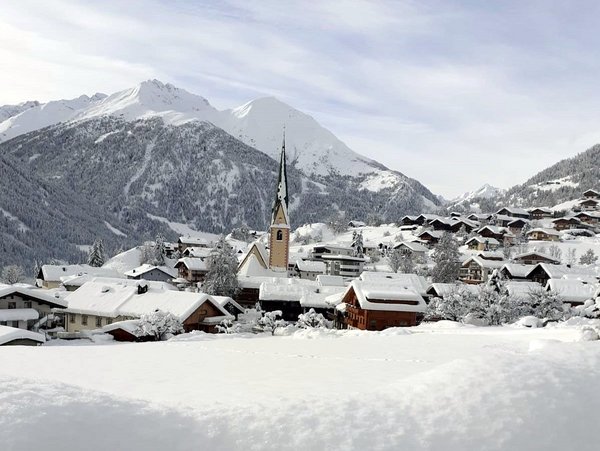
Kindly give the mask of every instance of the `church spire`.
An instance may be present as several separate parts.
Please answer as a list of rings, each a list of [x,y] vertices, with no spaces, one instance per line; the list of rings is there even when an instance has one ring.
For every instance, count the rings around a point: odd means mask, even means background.
[[[278,178],[276,195],[272,211],[274,221],[275,215],[279,205],[283,205],[287,217],[288,202],[289,204],[287,178],[286,161],[285,138],[285,128],[284,126],[283,134],[283,138],[281,152],[280,157],[279,174]]]

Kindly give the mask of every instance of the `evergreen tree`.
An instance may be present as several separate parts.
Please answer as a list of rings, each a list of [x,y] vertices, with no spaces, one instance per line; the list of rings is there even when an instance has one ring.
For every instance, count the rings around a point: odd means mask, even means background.
[[[208,260],[208,270],[203,285],[203,289],[206,293],[216,295],[234,297],[238,290],[238,285],[237,272],[238,262],[233,250],[225,240],[223,236],[221,236]]]
[[[460,267],[460,254],[458,248],[458,244],[453,235],[447,232],[444,232],[434,250],[432,257],[435,263],[432,272],[432,281],[438,283],[450,283],[455,282],[458,278]]]
[[[87,264],[94,267],[100,267],[104,265],[105,261],[104,247],[102,239],[96,239],[92,245],[89,252],[88,257]]]
[[[581,256],[580,260],[580,264],[583,265],[590,265],[595,264],[598,259],[594,251],[590,248]]]

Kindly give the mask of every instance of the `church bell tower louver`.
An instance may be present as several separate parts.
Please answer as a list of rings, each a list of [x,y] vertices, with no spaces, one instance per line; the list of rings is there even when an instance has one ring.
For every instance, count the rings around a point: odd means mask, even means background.
[[[288,191],[286,165],[285,140],[285,130],[284,132],[280,161],[279,174],[276,195],[272,211],[272,217],[269,232],[269,269],[276,271],[287,271],[288,267],[290,231],[290,223],[288,213]]]

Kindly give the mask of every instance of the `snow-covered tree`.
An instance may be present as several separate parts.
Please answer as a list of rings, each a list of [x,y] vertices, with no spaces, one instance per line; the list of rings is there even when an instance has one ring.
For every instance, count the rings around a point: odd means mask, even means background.
[[[151,242],[145,242],[140,248],[140,264],[148,264],[152,265],[155,257],[155,253],[154,246]]]
[[[580,260],[580,264],[583,265],[591,265],[596,263],[598,259],[598,258],[594,251],[590,248],[581,256]]]
[[[216,325],[216,328],[219,333],[227,334],[231,334],[238,333],[241,331],[241,325],[238,323],[230,319],[223,319],[220,324]]]
[[[509,296],[505,281],[496,270],[488,282],[480,286],[478,295],[473,297],[469,307],[470,313],[479,318],[484,320],[488,325],[499,325],[505,323],[510,323],[527,313],[527,309],[522,300]]]
[[[136,332],[136,336],[152,336],[157,341],[168,339],[170,336],[178,334],[184,331],[182,323],[179,318],[169,312],[165,312],[161,310],[157,310],[151,313],[142,315],[139,320],[139,323]]]
[[[455,282],[458,278],[460,267],[460,254],[458,248],[458,244],[452,234],[445,232],[442,235],[438,243],[435,247],[432,257],[435,263],[435,264],[432,270],[432,278],[433,282],[442,283],[450,283]]]
[[[94,267],[100,267],[104,265],[105,261],[105,256],[103,240],[101,239],[96,239],[89,250],[87,264]]]
[[[10,265],[4,267],[1,275],[2,281],[8,284],[13,284],[18,283],[23,281],[25,277],[25,273],[22,267],[17,265]]]
[[[238,284],[237,273],[238,261],[232,248],[226,241],[222,235],[208,259],[208,270],[202,287],[205,292],[209,294],[223,296],[234,297],[238,290]]]
[[[298,320],[296,324],[299,328],[329,328],[329,323],[321,313],[316,313],[314,309],[312,308],[306,313],[301,314],[298,316]]]
[[[281,327],[285,327],[288,323],[281,318],[282,314],[282,310],[276,310],[274,311],[262,311],[262,316],[257,320],[256,328],[264,332],[270,332],[273,336],[276,330]]]
[[[400,249],[393,249],[390,253],[388,257],[388,263],[390,267],[392,272],[397,273],[401,265],[402,259],[403,259],[402,252]]]
[[[238,240],[241,241],[248,242],[252,241],[253,237],[250,233],[249,227],[245,224],[243,224],[238,227],[232,229],[232,231],[230,235],[232,239]]]
[[[540,286],[529,291],[527,300],[529,305],[528,306],[531,310],[530,314],[539,318],[553,321],[563,319],[567,313],[567,311],[562,300],[559,295],[554,292],[547,290]]]
[[[474,302],[473,295],[468,291],[457,284],[452,290],[440,297],[434,298],[429,302],[427,316],[430,318],[440,318],[455,321],[460,321],[471,311],[471,303]]]
[[[154,261],[151,263],[156,266],[163,266],[165,263],[165,241],[164,237],[160,234],[158,234],[155,239],[154,250]]]
[[[361,231],[354,231],[351,246],[354,250],[354,256],[359,257],[363,257],[364,255],[364,251],[363,236]]]

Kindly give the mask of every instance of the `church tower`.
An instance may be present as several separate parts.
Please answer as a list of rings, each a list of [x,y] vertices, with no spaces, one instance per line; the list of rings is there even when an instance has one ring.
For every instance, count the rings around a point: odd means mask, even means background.
[[[269,269],[277,271],[287,271],[289,254],[290,224],[288,213],[288,192],[286,166],[285,141],[285,132],[284,134],[280,162],[277,190],[272,211],[272,218],[269,233]]]

